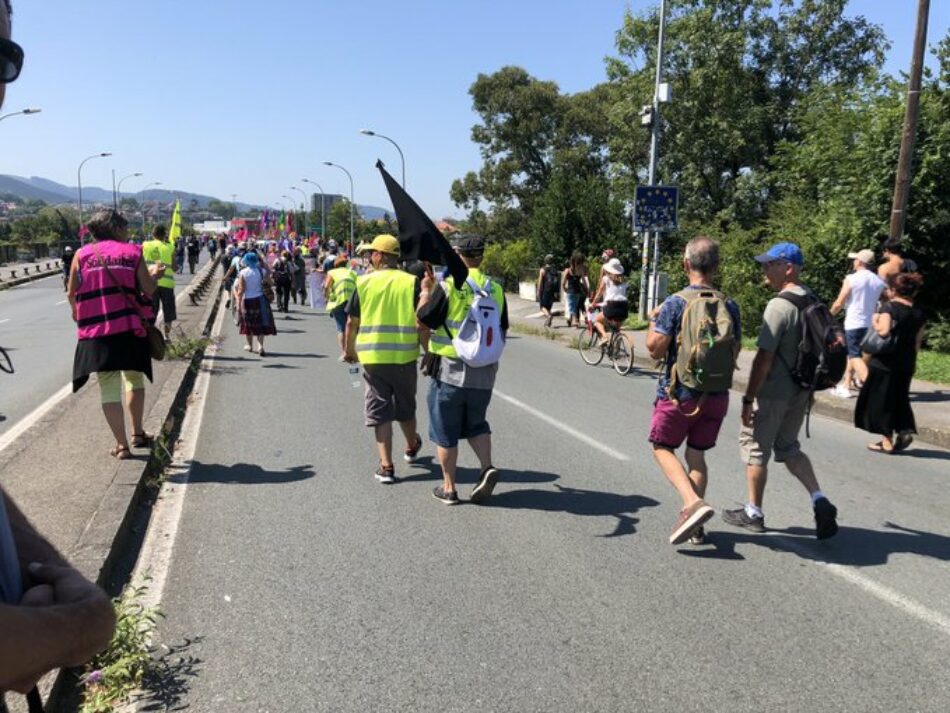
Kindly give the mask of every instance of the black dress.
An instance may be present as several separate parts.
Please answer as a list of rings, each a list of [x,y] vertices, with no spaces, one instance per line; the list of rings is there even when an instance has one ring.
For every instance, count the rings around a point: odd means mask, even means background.
[[[108,371],[140,371],[152,382],[152,362],[147,339],[143,337],[137,337],[132,331],[119,334],[78,341],[74,356],[73,381],[73,393],[77,392],[87,381],[90,374]]]
[[[916,337],[926,320],[920,309],[895,302],[888,302],[880,311],[891,315],[896,344],[895,349],[888,354],[876,355],[870,360],[868,377],[862,386],[855,409],[855,427],[890,438],[896,433],[916,433],[915,421],[909,398],[911,382],[916,366]]]

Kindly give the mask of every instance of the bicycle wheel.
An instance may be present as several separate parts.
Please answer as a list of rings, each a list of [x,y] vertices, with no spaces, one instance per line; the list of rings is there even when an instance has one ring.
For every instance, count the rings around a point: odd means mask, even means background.
[[[577,336],[578,346],[582,359],[589,365],[597,365],[604,359],[604,352],[598,339],[598,333],[592,328],[587,329],[579,331]]]
[[[612,335],[611,342],[611,359],[614,369],[621,375],[626,375],[631,371],[633,363],[633,344],[631,338],[622,332],[617,332]]]

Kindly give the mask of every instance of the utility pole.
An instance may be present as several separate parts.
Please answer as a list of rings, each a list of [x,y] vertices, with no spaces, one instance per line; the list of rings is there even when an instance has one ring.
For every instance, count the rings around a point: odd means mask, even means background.
[[[916,31],[908,88],[907,99],[895,185],[889,234],[891,238],[898,239],[903,235],[906,218],[906,211],[912,176],[912,163],[919,112],[920,91],[929,13],[930,0],[919,0]]]
[[[662,81],[663,54],[666,17],[666,0],[661,0],[660,7],[659,29],[656,59],[655,88],[651,111],[651,134],[650,155],[648,173],[648,185],[656,185],[656,170],[658,158],[660,123],[660,86]],[[650,274],[649,259],[650,235],[648,230],[643,233],[641,286],[640,290],[639,311],[641,319],[646,319],[648,312],[649,278]],[[658,262],[659,232],[655,232],[654,250],[654,282]],[[652,295],[655,301],[655,289]]]

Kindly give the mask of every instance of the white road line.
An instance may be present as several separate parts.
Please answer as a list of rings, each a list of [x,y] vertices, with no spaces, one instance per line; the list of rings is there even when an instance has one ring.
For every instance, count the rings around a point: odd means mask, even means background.
[[[56,303],[55,302],[55,306],[58,306],[66,303],[67,301],[68,303],[68,299],[64,299],[60,301]]]
[[[156,504],[132,577],[133,586],[147,585],[142,602],[146,607],[157,607],[162,599],[173,556],[193,459],[198,444],[214,361],[213,353],[209,351],[202,361],[202,367],[189,400],[190,404],[180,430],[181,436],[173,459],[166,472],[167,478]],[[216,341],[220,334],[224,316],[228,312],[220,304],[210,338]]]
[[[10,321],[10,318],[8,318],[0,320],[0,324],[6,323],[6,322]]]
[[[55,393],[29,414],[20,420],[0,437],[0,452],[8,447],[18,438],[41,419],[61,401],[71,394],[72,384],[68,383]]]
[[[794,552],[800,556],[822,567],[827,571],[851,583],[879,600],[912,616],[936,628],[946,635],[950,635],[950,617],[931,609],[898,591],[877,582],[851,566],[814,559],[814,553],[807,548],[782,536],[780,547]]]
[[[494,395],[514,405],[539,419],[572,436],[587,445],[621,462],[627,462],[632,459],[625,454],[604,445],[596,439],[587,435],[527,404],[495,389]]]

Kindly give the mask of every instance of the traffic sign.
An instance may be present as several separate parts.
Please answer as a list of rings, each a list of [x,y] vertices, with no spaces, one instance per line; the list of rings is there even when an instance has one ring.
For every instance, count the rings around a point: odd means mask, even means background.
[[[635,229],[642,232],[653,231],[665,232],[675,230],[677,225],[678,188],[674,186],[637,186],[635,196],[634,225]]]

